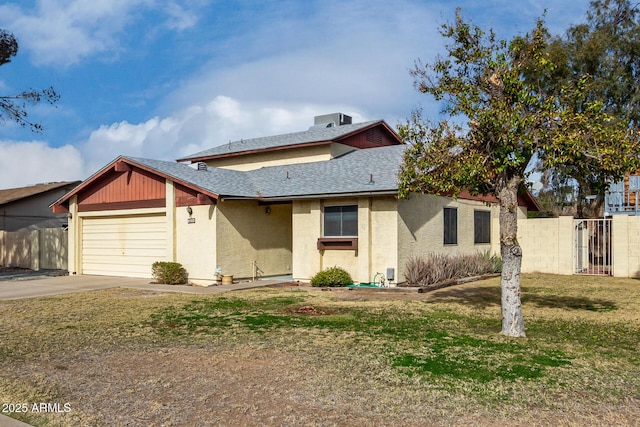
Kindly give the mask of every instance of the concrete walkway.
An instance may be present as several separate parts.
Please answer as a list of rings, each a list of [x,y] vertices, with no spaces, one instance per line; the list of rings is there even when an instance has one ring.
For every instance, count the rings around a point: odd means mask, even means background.
[[[5,427],[32,427],[31,425],[14,419],[5,415],[1,414],[0,415],[0,426]]]
[[[284,281],[272,280],[263,280],[242,282],[229,285],[214,286],[208,287],[152,284],[149,279],[103,276],[78,275],[74,276],[40,277],[28,280],[12,280],[0,281],[0,300],[22,299],[104,289],[115,288],[126,288],[165,292],[179,292],[193,294],[217,294],[232,291],[280,285]]]

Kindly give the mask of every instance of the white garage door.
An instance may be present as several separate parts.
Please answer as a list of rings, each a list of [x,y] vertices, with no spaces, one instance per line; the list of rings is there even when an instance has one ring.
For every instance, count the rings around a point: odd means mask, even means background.
[[[164,214],[157,215],[140,215],[109,217],[92,217],[84,218],[82,226],[82,274],[150,278],[151,274],[151,265],[157,261],[162,261],[166,259],[166,219]]]

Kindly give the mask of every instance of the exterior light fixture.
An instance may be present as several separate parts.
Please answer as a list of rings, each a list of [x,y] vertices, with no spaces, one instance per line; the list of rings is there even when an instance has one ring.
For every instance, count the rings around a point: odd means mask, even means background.
[[[192,206],[187,206],[187,208],[186,209],[189,216],[190,218],[192,215],[193,211],[191,207]]]
[[[265,209],[265,213],[266,215],[270,215],[271,211],[271,207],[269,206],[268,205]]]

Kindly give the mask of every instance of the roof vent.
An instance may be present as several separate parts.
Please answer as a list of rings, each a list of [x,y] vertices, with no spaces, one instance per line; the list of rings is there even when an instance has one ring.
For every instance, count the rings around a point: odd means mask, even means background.
[[[206,163],[204,162],[198,162],[197,165],[197,170],[200,171],[204,171],[208,170],[208,167]]]

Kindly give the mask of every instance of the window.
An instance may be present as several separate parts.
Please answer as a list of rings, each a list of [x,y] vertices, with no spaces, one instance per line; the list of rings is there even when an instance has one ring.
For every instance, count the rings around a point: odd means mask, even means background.
[[[490,243],[491,239],[490,225],[491,219],[491,213],[488,211],[480,211],[476,210],[474,213],[474,244],[485,244]]]
[[[324,236],[327,237],[357,236],[358,230],[357,205],[343,205],[339,206],[324,206]]]
[[[444,217],[444,245],[454,245],[458,243],[457,236],[457,208],[449,208],[445,207],[443,211]]]

